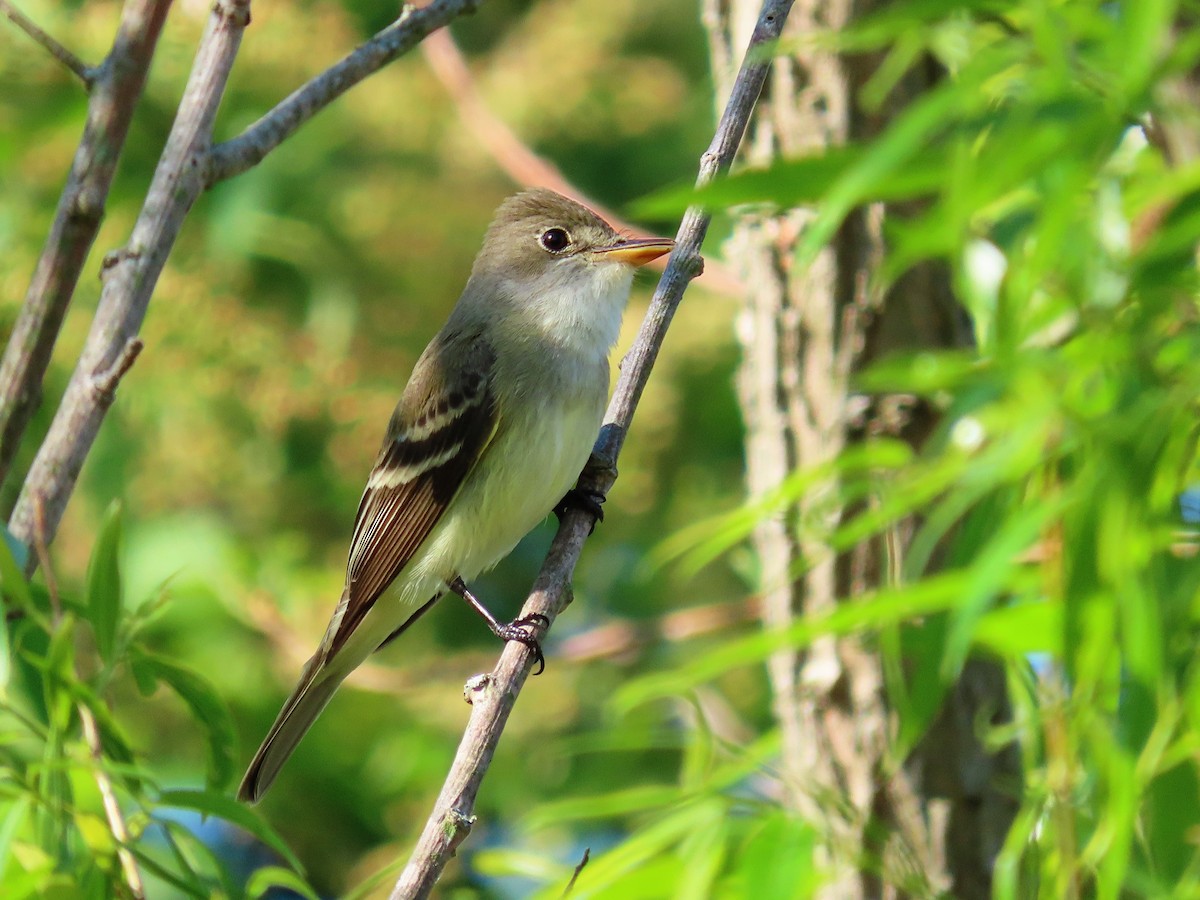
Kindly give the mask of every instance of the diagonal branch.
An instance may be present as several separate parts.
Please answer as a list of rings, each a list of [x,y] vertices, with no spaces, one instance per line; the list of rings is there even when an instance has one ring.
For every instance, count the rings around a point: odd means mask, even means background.
[[[76,55],[38,26],[7,0],[0,0],[0,12],[22,31],[80,79],[86,88],[91,88],[98,71],[88,66]]]
[[[428,897],[445,866],[471,829],[476,796],[507,720],[527,676],[532,658],[526,647],[513,643],[507,645],[494,672],[471,680],[467,689],[473,712],[434,809],[393,892],[391,900],[409,900]],[[623,361],[621,374],[591,463],[581,478],[581,487],[606,492],[615,481],[617,460],[632,418],[669,325],[688,283],[703,268],[699,250],[711,218],[695,206],[687,210],[677,236],[677,243],[633,347]],[[738,76],[710,147],[702,156],[697,184],[703,186],[731,164],[744,133],[749,117],[765,81],[768,65],[761,46],[778,38],[793,0],[765,0]],[[521,616],[541,614],[551,621],[569,604],[571,576],[593,522],[592,514],[571,510],[563,520]]]
[[[459,16],[474,12],[481,0],[435,0],[424,7],[404,6],[398,19],[337,63],[295,91],[239,135],[212,148],[208,162],[207,187],[241,173],[256,165],[303,124],[359,82],[413,48],[429,35]]]
[[[249,0],[219,0],[212,9],[179,109],[127,249],[106,259],[103,290],[89,336],[55,418],[27,476],[10,523],[11,534],[28,545],[35,536],[49,544],[111,400],[115,385],[136,354],[137,334],[156,283],[186,215],[204,185],[200,165],[211,142],[213,122],[249,16]],[[36,526],[32,509],[40,502],[45,508],[44,534]]]
[[[46,241],[0,365],[0,483],[4,480],[28,423],[40,400],[41,386],[64,317],[104,214],[105,204],[135,106],[140,99],[153,53],[170,5],[170,0],[127,0],[112,48],[103,65],[93,69],[84,66],[81,76],[91,89],[86,125]],[[5,0],[0,0],[0,9],[17,24],[19,13]],[[59,47],[73,62],[63,61],[74,70],[80,60]]]

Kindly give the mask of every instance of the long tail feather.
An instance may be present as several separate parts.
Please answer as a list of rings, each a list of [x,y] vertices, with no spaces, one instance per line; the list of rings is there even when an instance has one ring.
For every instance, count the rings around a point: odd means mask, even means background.
[[[300,741],[323,710],[343,679],[345,674],[332,671],[325,665],[324,654],[319,652],[308,664],[297,686],[284,705],[249,766],[238,790],[238,800],[255,803],[262,797]]]
[[[440,592],[413,612],[406,621],[375,645],[365,644],[369,649],[360,654],[358,648],[346,646],[332,655],[327,649],[332,641],[333,626],[316,654],[307,664],[296,687],[285,703],[250,764],[239,788],[238,800],[255,803],[262,797],[296,747],[323,710],[343,680],[371,650],[381,649],[403,633],[441,598]]]

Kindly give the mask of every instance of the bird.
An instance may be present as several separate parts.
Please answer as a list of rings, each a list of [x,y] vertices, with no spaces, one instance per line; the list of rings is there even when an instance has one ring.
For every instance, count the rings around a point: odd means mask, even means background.
[[[572,493],[601,427],[609,389],[609,354],[617,339],[635,269],[673,250],[672,239],[625,237],[585,206],[547,189],[532,189],[511,196],[497,208],[462,293],[444,325],[421,354],[395,408],[355,516],[342,594],[319,644],[248,767],[237,794],[241,801],[257,803],[345,678],[372,653],[395,638],[449,591],[460,595],[481,613],[497,636],[526,643],[544,667],[534,628],[546,624],[541,616],[500,624],[477,599],[466,584],[501,560],[561,502],[575,501],[597,511],[597,498]]]

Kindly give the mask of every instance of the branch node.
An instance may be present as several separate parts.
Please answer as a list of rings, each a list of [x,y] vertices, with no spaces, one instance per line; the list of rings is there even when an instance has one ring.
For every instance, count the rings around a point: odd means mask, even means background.
[[[96,401],[107,406],[114,402],[116,386],[133,365],[145,345],[140,339],[132,338],[126,342],[121,352],[111,365],[104,369],[98,369],[93,372],[91,385]]]
[[[216,0],[213,6],[213,11],[231,21],[239,28],[246,28],[252,22],[249,0]]]
[[[105,254],[102,260],[100,268],[100,277],[102,281],[121,263],[127,260],[135,259],[140,255],[135,251],[130,250],[127,248],[120,248]]]
[[[474,705],[475,698],[483,694],[490,686],[492,682],[492,675],[485,673],[473,675],[465,684],[463,691],[464,699],[468,705]]]
[[[469,835],[477,820],[477,816],[465,813],[457,808],[451,808],[447,813],[443,821],[443,829],[445,837],[448,843],[447,853],[448,858],[454,856],[458,847]]]

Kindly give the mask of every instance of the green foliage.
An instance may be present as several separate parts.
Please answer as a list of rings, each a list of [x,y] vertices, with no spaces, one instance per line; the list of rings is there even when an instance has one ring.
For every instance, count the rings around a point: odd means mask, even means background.
[[[0,793],[5,805],[0,825],[0,875],[8,896],[52,896],[59,890],[66,896],[122,896],[128,889],[121,853],[152,883],[169,886],[183,896],[240,895],[240,888],[224,861],[175,820],[178,810],[190,810],[228,822],[272,849],[293,868],[261,875],[256,883],[303,886],[298,863],[281,838],[256,814],[231,800],[224,791],[232,773],[233,721],[211,683],[198,672],[151,651],[144,642],[144,624],[158,602],[127,608],[121,600],[121,510],[116,503],[109,509],[89,561],[85,601],[31,590],[6,547],[0,547],[5,599],[12,611],[11,646],[21,676],[0,695],[0,731],[6,736],[0,756]],[[126,724],[146,713],[139,703],[124,703],[115,711],[110,700],[130,678],[148,698],[162,681],[190,708],[194,728],[207,731],[209,746],[209,788],[205,790],[165,790],[147,759],[135,751]]]
[[[625,705],[699,689],[741,666],[760,665],[783,640],[799,647],[820,636],[856,632],[878,635],[881,651],[895,654],[890,690],[900,720],[897,759],[926,731],[941,693],[973,652],[1004,663],[1017,707],[1014,722],[988,740],[1017,740],[1024,758],[1021,810],[997,865],[997,896],[1193,896],[1200,888],[1198,766],[1200,687],[1195,658],[1200,571],[1195,562],[1196,534],[1182,530],[1178,495],[1196,482],[1200,368],[1196,264],[1197,160],[1167,160],[1136,124],[1152,113],[1159,124],[1189,123],[1192,110],[1172,105],[1170,86],[1196,63],[1198,47],[1171,3],[982,4],[978,6],[892,3],[839,38],[849,46],[889,53],[864,97],[883,97],[922,51],[935,53],[949,74],[870,143],[732,176],[698,194],[710,206],[815,201],[817,214],[798,248],[798,264],[811,260],[855,206],[876,201],[917,200],[916,212],[890,218],[882,290],[915,265],[929,260],[950,268],[959,300],[970,312],[977,345],[971,354],[925,352],[888,358],[860,377],[861,391],[914,393],[941,411],[940,429],[913,460],[873,458],[874,446],[856,447],[820,470],[799,472],[766,501],[706,523],[664,545],[664,553],[702,562],[743,539],[759,516],[783,508],[816,483],[835,484],[844,502],[872,501],[823,535],[833,547],[846,547],[915,512],[921,523],[891,588],[803,621],[786,634],[740,639],[676,669],[633,681],[618,695]],[[691,195],[671,191],[644,206],[661,213],[679,208]],[[902,624],[900,644],[887,636]]]
[[[985,738],[1018,741],[1023,762],[1019,815],[995,867],[999,897],[1191,896],[1200,891],[1196,556],[1178,521],[1177,492],[1200,479],[1196,450],[1200,368],[1194,251],[1200,227],[1200,162],[1166,158],[1136,127],[1149,111],[1165,123],[1188,117],[1169,88],[1196,64],[1200,45],[1171,2],[896,1],[841,34],[805,37],[883,60],[859,97],[871,113],[931,54],[947,75],[872,140],[729,177],[699,195],[710,206],[815,204],[795,265],[809,262],[860,204],[892,202],[879,292],[925,261],[945,266],[977,339],[972,350],[892,356],[860,376],[858,391],[914,393],[940,412],[941,427],[917,452],[897,441],[869,440],[726,515],[743,491],[728,304],[693,292],[680,312],[633,430],[607,522],[590,542],[575,583],[579,601],[556,628],[547,673],[527,686],[479,799],[480,824],[442,883],[454,896],[559,895],[586,846],[593,848],[572,897],[810,897],[828,876],[811,861],[828,836],[779,808],[778,752],[763,664],[774,650],[834,635],[864,634],[885,655],[897,766],[925,734],[951,681],[973,655],[1003,663],[1016,715]],[[5,616],[0,666],[0,879],[11,897],[104,890],[120,882],[122,846],[163,896],[261,896],[273,885],[323,895],[384,890],[424,820],[462,727],[461,682],[493,663],[495,645],[466,611],[443,604],[405,638],[340,693],[256,814],[230,802],[228,788],[322,631],[339,589],[352,510],[403,376],[452,303],[491,209],[510,188],[453,123],[440,88],[416,58],[400,62],[315,119],[267,162],[202,199],[173,255],[144,330],[148,348],[124,383],[53,552],[62,593],[25,581],[7,543],[0,551]],[[496,2],[456,29],[487,99],[518,131],[600,199],[616,202],[689,175],[710,126],[703,37],[690,2]],[[886,585],[771,636],[740,626],[707,636],[623,643],[616,658],[588,659],[562,632],[633,632],[679,605],[742,607],[759,582],[746,542],[757,523],[820,487],[854,513],[804,525],[833,549],[850,549],[917,513],[921,525]],[[0,201],[0,297],[21,297],[83,120],[82,94],[16,37],[0,61],[0,165],[13,174]],[[219,124],[228,136],[391,14],[381,5],[257,8]],[[92,260],[124,241],[175,105],[201,22],[185,10],[167,30]],[[63,8],[31,1],[28,12],[90,59],[100,59],[118,4]],[[523,595],[546,543],[539,533],[478,589],[501,609]],[[69,373],[98,281],[86,275],[45,395],[52,398]],[[268,848],[244,873],[203,829],[221,819]],[[692,194],[667,192],[637,208],[664,228]],[[111,783],[130,835],[117,840],[98,783]],[[918,872],[904,886],[918,896],[933,892]]]
[[[166,267],[141,334],[147,346],[119,390],[51,550],[65,621],[54,627],[40,579],[30,588],[0,562],[7,603],[31,612],[9,622],[10,704],[41,722],[63,701],[65,729],[21,738],[65,772],[90,772],[74,703],[94,708],[114,786],[156,898],[201,893],[253,894],[289,880],[277,852],[245,859],[246,833],[210,852],[215,816],[161,806],[161,790],[229,791],[325,627],[339,593],[354,510],[390,413],[413,363],[455,302],[493,209],[515,187],[481,148],[418,52],[352,90],[253,170],[204,194],[193,210]],[[709,135],[712,115],[705,37],[691,0],[490,1],[453,29],[487,105],[595,199],[612,208],[692,168]],[[462,728],[461,683],[493,664],[496,642],[470,611],[445,603],[338,695],[261,807],[323,896],[378,895],[419,831]],[[692,294],[645,401],[656,412],[629,445],[607,525],[593,539],[577,580],[576,629],[657,616],[673,606],[670,573],[644,571],[639,550],[703,510],[733,504],[740,493],[740,421],[729,384],[734,358],[723,298]],[[53,60],[5,22],[0,25],[0,334],[14,322],[83,127],[87,97]],[[645,772],[670,777],[679,743],[643,724],[612,736],[631,749],[596,754],[578,750],[603,720],[604,694],[623,674],[607,660],[575,664],[561,654],[511,725],[480,799],[481,822],[506,824],[570,784],[595,793],[621,781],[630,758]],[[105,219],[56,350],[42,406],[0,500],[8,510],[83,341],[99,290],[102,256],[125,244],[169,127],[209,9],[173,6],[105,211]],[[257,4],[216,123],[218,139],[231,136],[396,14],[395,3]],[[122,10],[119,0],[70,5],[26,0],[21,9],[87,61],[102,60]],[[476,588],[500,613],[516,611],[550,538],[545,528]],[[24,884],[95,869],[70,841]],[[0,823],[20,821],[17,860],[31,844],[22,793],[0,796]],[[717,603],[745,589],[739,577],[723,569],[694,599]],[[47,693],[42,670],[53,633],[69,690]],[[446,890],[485,891],[477,873],[458,865],[441,881]],[[120,531],[119,593],[106,550]],[[650,278],[636,286],[630,326],[646,303]],[[680,442],[701,423],[710,441]],[[120,525],[105,514],[114,498],[121,499]]]

